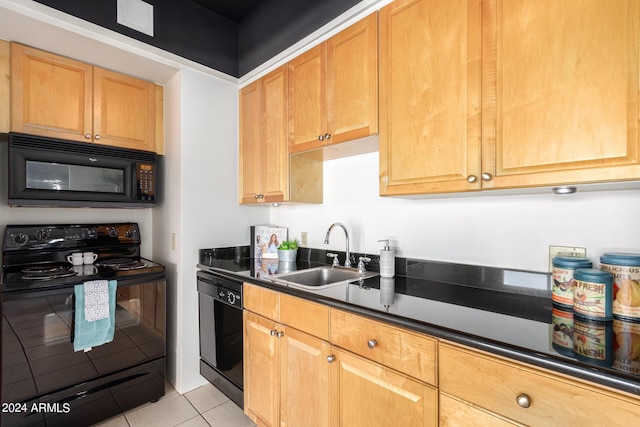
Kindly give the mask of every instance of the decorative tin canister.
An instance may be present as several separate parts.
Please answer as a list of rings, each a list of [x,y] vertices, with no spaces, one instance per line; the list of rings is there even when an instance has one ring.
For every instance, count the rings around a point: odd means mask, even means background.
[[[636,376],[640,376],[640,323],[623,320],[614,318],[612,323],[615,343],[614,346],[614,359],[613,368],[620,371]]]
[[[574,291],[574,310],[575,314],[594,320],[612,320],[613,278],[609,272],[591,268],[579,268],[574,271],[575,286]]]
[[[574,322],[574,314],[572,310],[559,306],[554,305],[552,308],[552,324],[553,328],[552,337],[552,346],[554,350],[563,355],[573,357],[574,353],[573,349],[574,345],[573,338],[574,334],[573,330]]]
[[[621,317],[636,321],[640,321],[640,254],[626,253],[605,253],[600,257],[601,269],[612,274],[613,278],[613,315],[617,317]]]
[[[611,321],[594,321],[586,319],[580,319],[577,315],[574,319],[574,339],[573,343],[574,357],[579,360],[601,366],[611,367],[613,363],[613,333]]]
[[[592,268],[592,262],[586,258],[562,257],[559,256],[552,259],[552,276],[553,280],[552,287],[552,299],[554,303],[569,307],[573,307],[574,301],[574,279],[573,274],[576,268]]]

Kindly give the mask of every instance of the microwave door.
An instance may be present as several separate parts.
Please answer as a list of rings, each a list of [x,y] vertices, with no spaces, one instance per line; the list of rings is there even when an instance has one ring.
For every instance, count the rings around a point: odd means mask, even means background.
[[[106,157],[23,148],[10,149],[10,170],[9,199],[88,201],[105,202],[132,202],[134,198],[134,188],[133,175],[134,163],[127,160]]]

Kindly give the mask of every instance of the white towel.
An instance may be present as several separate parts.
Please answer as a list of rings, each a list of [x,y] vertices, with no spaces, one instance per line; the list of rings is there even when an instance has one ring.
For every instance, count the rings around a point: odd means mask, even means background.
[[[84,289],[85,319],[87,322],[91,322],[103,319],[108,318],[110,314],[109,299],[109,289],[107,280],[96,280],[94,281],[89,281],[84,283]]]

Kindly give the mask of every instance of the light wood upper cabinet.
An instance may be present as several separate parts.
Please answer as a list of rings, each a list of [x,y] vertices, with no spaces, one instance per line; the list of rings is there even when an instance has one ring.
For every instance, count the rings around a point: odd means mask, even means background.
[[[10,69],[10,43],[0,39],[0,133],[6,133],[10,131],[10,78],[11,74]]]
[[[380,10],[380,194],[401,195],[534,187],[640,179],[639,98],[640,40],[640,3],[632,0],[614,2],[591,0],[583,2],[479,0],[397,0]]]
[[[156,109],[156,86],[152,83],[109,71],[67,58],[11,42],[11,131],[83,142],[90,142],[120,147],[156,152],[156,115],[162,121],[162,112]]]
[[[395,195],[480,190],[479,180],[469,183],[467,178],[480,172],[481,41],[481,10],[479,0],[397,0],[380,10],[379,36],[380,50],[380,195]]]
[[[287,67],[280,67],[266,76],[241,89],[240,94],[240,203],[270,203],[288,200],[289,194],[289,155],[287,149]]]
[[[505,188],[634,179],[640,178],[640,145],[638,131],[639,110],[640,22],[640,3],[634,0],[616,1],[590,0],[581,2],[489,0],[483,2],[483,144],[482,171],[491,175],[492,179],[483,183],[483,188]]]
[[[377,49],[377,14],[372,14],[334,36],[327,41],[315,47],[289,62],[289,151],[294,153],[376,134],[378,130]]]
[[[97,143],[126,148],[150,151],[155,151],[155,87],[152,83],[100,68],[93,67],[94,85],[93,140]]]
[[[240,89],[240,192],[239,199],[242,204],[286,202],[303,202],[316,203],[322,201],[322,184],[315,185],[316,181],[322,177],[322,160],[304,159],[294,159],[290,161],[288,151],[287,121],[288,91],[288,68],[284,66],[275,70],[264,77]],[[291,175],[298,177],[290,190]],[[298,172],[300,162],[304,162],[304,170]]]

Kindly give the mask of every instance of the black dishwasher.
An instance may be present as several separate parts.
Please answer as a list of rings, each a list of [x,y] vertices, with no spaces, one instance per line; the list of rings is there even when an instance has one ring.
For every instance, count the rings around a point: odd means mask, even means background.
[[[243,330],[242,307],[242,282],[208,269],[197,271],[197,285],[199,301],[200,374],[226,395],[241,408],[243,408]]]

